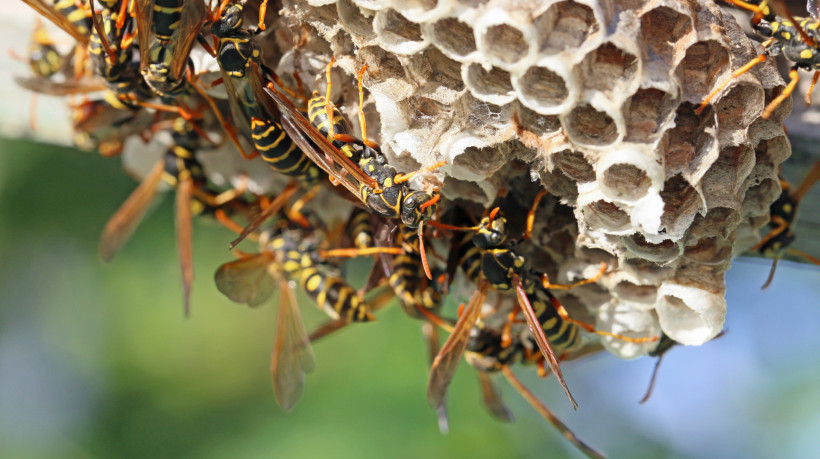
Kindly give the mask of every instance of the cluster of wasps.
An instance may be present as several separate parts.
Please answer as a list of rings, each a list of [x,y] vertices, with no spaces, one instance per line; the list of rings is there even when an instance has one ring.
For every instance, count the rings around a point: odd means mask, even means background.
[[[820,78],[820,1],[808,0],[806,6],[809,17],[794,17],[783,0],[724,0],[728,3],[753,13],[750,22],[753,30],[764,40],[761,44],[763,52],[738,69],[722,84],[706,97],[696,111],[700,115],[708,106],[710,101],[716,96],[733,80],[765,61],[781,56],[790,64],[789,81],[784,89],[768,103],[761,114],[761,118],[768,119],[774,112],[795,90],[800,78],[798,70],[811,71],[813,75],[804,102],[809,106],[814,88]],[[778,260],[787,254],[820,265],[820,259],[789,246],[795,241],[794,226],[800,201],[820,179],[820,160],[808,172],[798,186],[794,187],[780,176],[781,194],[770,208],[769,232],[749,250],[774,260],[769,275],[762,287],[767,288],[773,280]]]
[[[676,343],[667,337],[630,337],[603,332],[571,316],[552,291],[580,287],[607,275],[604,263],[596,276],[566,285],[554,284],[528,260],[526,248],[544,190],[529,196],[531,205],[524,213],[504,209],[521,196],[504,196],[488,209],[477,211],[454,204],[443,210],[438,189],[412,186],[413,180],[443,166],[440,162],[408,174],[399,173],[376,143],[366,137],[362,82],[367,66],[358,73],[360,136],[331,100],[331,60],[327,65],[326,92],[306,97],[298,77],[295,91],[264,64],[257,41],[265,29],[268,2],[181,0],[23,0],[77,41],[72,54],[61,55],[41,26],[37,26],[27,59],[34,74],[17,82],[33,91],[71,96],[77,142],[111,156],[121,153],[126,138],[168,131],[174,143],[107,224],[99,246],[104,259],[109,261],[134,231],[163,181],[176,190],[176,223],[186,314],[189,308],[193,271],[191,236],[193,215],[210,215],[239,235],[230,248],[247,238],[259,244],[257,253],[236,252],[238,259],[220,266],[215,275],[217,287],[231,300],[251,306],[263,304],[279,288],[279,310],[272,366],[275,396],[283,409],[290,410],[301,396],[305,374],[314,367],[310,343],[352,323],[373,321],[378,310],[395,298],[410,317],[422,321],[432,355],[427,399],[438,414],[440,425],[446,425],[446,391],[463,356],[478,372],[486,406],[501,421],[512,419],[489,375],[501,372],[534,407],[583,453],[597,458],[600,454],[575,436],[520,382],[510,368],[515,364],[536,366],[543,377],[553,372],[574,408],[576,404],[563,378],[559,362],[576,359],[602,349],[591,336],[602,335],[636,343],[659,342],[652,355],[661,356]],[[763,55],[734,73],[733,79],[771,56],[782,54],[794,64],[791,83],[763,111],[766,118],[795,89],[798,69],[817,69],[818,20],[782,20],[762,1],[727,0],[754,13],[754,29],[768,38]],[[244,185],[225,190],[211,184],[198,156],[229,140],[248,161],[259,156],[276,172],[292,182],[273,198],[250,194]],[[816,166],[795,193],[784,187],[783,203],[773,205],[772,230],[754,250],[781,252],[793,237],[791,226],[798,201],[820,176],[820,166]],[[331,226],[309,205],[318,193],[329,190],[355,204],[346,224]],[[312,333],[306,331],[293,290],[296,283],[331,320]],[[345,258],[368,255],[376,259],[367,283],[357,290],[341,274]],[[448,317],[442,309],[458,271],[477,288],[467,303]],[[190,55],[197,44],[218,63],[221,75],[210,81],[196,69]],[[438,247],[446,250],[426,249],[424,239],[432,234]],[[246,16],[258,16],[257,27],[245,26]],[[438,332],[443,330],[450,334],[441,346]],[[213,141],[214,125],[220,129],[220,141]],[[704,100],[701,111],[725,84]]]

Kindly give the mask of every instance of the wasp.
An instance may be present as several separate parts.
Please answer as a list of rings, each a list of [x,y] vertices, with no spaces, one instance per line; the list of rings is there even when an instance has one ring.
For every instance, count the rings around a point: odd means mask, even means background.
[[[272,230],[263,232],[259,240],[261,250],[260,254],[244,256],[238,260],[222,265],[215,274],[217,288],[233,301],[254,306],[261,304],[270,297],[277,282],[282,291],[272,363],[272,374],[276,399],[284,411],[290,410],[301,396],[305,374],[313,368],[313,361],[310,340],[305,332],[288,280],[297,282],[318,307],[327,313],[335,323],[366,322],[375,320],[371,307],[356,290],[341,277],[335,274],[338,268],[328,259],[338,255],[337,250],[325,251],[320,249],[320,243],[326,236],[312,218],[300,218],[293,220],[286,216],[273,226]]]
[[[132,49],[134,36],[132,32],[132,21],[127,11],[128,0],[101,0],[102,5],[98,12],[95,1],[90,2],[93,26],[88,47],[89,56],[96,62],[98,71],[108,85],[110,89],[118,94],[123,103],[132,104],[136,102],[150,99],[152,94],[137,70],[137,66],[132,60]]]
[[[331,87],[330,76],[333,58],[327,67],[327,94],[322,101],[316,95],[309,103],[312,123],[285,97],[269,82],[264,89],[281,111],[283,128],[309,158],[329,175],[334,183],[341,183],[371,211],[385,218],[399,219],[410,228],[417,228],[419,236],[423,235],[423,224],[433,216],[440,195],[411,190],[407,183],[414,174],[400,174],[389,163],[377,145],[366,138],[366,133],[360,140],[347,133],[349,124],[342,122],[343,118],[336,108],[329,102]],[[359,107],[363,134],[367,131],[364,123],[362,81],[366,65],[359,73],[360,102]],[[424,270],[428,278],[432,278],[422,242],[420,249]],[[438,163],[425,170],[441,167],[444,163]],[[316,107],[325,106],[324,113]]]
[[[190,52],[199,35],[199,30],[205,22],[207,16],[204,3],[200,1],[168,0],[141,0],[135,2],[136,17],[140,56],[140,71],[146,83],[159,95],[165,97],[176,97],[186,90],[185,72],[188,67]]]
[[[196,158],[194,153],[201,147],[201,136],[196,125],[192,122],[179,117],[174,124],[173,138],[174,143],[107,223],[100,238],[99,251],[104,261],[110,261],[123,244],[128,240],[144,216],[156,193],[160,183],[164,182],[176,189],[176,231],[183,285],[185,313],[189,315],[190,295],[193,279],[193,267],[191,242],[192,224],[192,216],[211,212],[221,220],[226,211],[230,211],[231,206],[239,203],[231,203],[244,193],[244,185],[218,194],[208,189],[207,180],[202,166]]]
[[[784,254],[790,254],[807,260],[820,266],[820,260],[813,256],[793,248],[789,247],[795,239],[794,226],[796,220],[799,203],[817,182],[820,178],[820,161],[817,161],[809,171],[797,188],[793,190],[790,184],[781,178],[780,183],[782,192],[770,207],[770,213],[769,232],[755,245],[749,250],[768,258],[773,258],[772,267],[767,279],[762,288],[767,288],[773,280],[778,261]]]
[[[777,107],[792,94],[799,80],[799,70],[815,71],[806,98],[807,105],[811,105],[811,95],[820,75],[820,18],[817,1],[808,3],[811,18],[794,18],[781,0],[774,2],[777,6],[776,10],[787,19],[780,21],[769,0],[724,0],[734,5],[753,12],[751,23],[755,31],[767,40],[762,43],[764,52],[737,70],[723,83],[707,96],[695,111],[698,115],[708,106],[709,102],[733,80],[770,58],[782,55],[793,64],[789,73],[790,80],[785,89],[766,106],[761,114],[761,118],[768,119]]]
[[[482,391],[482,398],[486,407],[495,418],[504,422],[513,421],[513,416],[502,400],[499,392],[491,378],[492,374],[501,372],[523,397],[570,442],[588,457],[603,459],[604,455],[585,443],[565,424],[553,414],[551,410],[533,394],[511,370],[511,366],[516,363],[527,364],[540,360],[540,355],[536,349],[536,344],[530,339],[522,340],[519,335],[510,341],[505,339],[499,331],[490,329],[480,319],[470,331],[465,354],[466,361],[477,370]]]
[[[478,284],[478,288],[461,314],[458,321],[434,362],[428,382],[428,401],[434,408],[440,406],[466,347],[471,329],[478,320],[490,287],[499,292],[514,292],[519,306],[510,314],[505,331],[505,340],[511,339],[510,327],[519,313],[523,314],[545,361],[558,380],[573,407],[577,406],[565,382],[550,338],[559,349],[568,351],[579,344],[579,327],[589,332],[634,342],[644,342],[657,341],[657,337],[633,338],[597,330],[592,325],[570,318],[563,306],[548,289],[569,289],[592,282],[603,276],[607,265],[602,264],[601,269],[595,277],[568,285],[552,284],[546,275],[536,273],[529,265],[527,259],[516,250],[517,243],[508,242],[507,221],[497,206],[480,221],[478,226],[469,228],[473,233],[469,240],[465,241],[459,252],[460,263],[468,278]],[[545,192],[540,192],[527,216],[526,237],[531,233],[538,202]],[[448,227],[455,230],[466,228]]]

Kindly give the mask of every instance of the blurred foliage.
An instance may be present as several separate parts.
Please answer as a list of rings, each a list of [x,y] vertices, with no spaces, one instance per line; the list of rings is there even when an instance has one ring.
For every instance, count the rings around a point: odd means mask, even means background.
[[[285,414],[276,406],[270,385],[269,364],[275,317],[274,302],[254,310],[231,303],[216,290],[211,277],[217,266],[233,258],[226,246],[232,236],[213,222],[197,221],[194,232],[196,272],[191,318],[184,319],[173,226],[173,201],[166,194],[112,265],[102,265],[95,252],[100,229],[136,184],[122,172],[118,161],[69,149],[0,139],[0,453],[0,457],[267,457],[546,457],[579,456],[573,449],[502,381],[498,381],[518,422],[500,425],[482,410],[476,378],[464,364],[449,393],[451,432],[442,436],[425,398],[426,363],[419,322],[407,319],[398,307],[390,307],[380,313],[377,323],[353,326],[315,345],[317,369],[309,375],[304,397],[292,413]],[[753,442],[738,451],[775,451],[763,437],[728,436],[729,448],[720,447],[722,426],[706,425],[725,389],[714,374],[692,374],[682,363],[686,353],[695,365],[727,366],[719,358],[736,358],[741,372],[743,359],[715,350],[744,337],[742,329],[707,347],[673,352],[678,364],[666,363],[654,401],[637,406],[654,363],[649,358],[630,363],[604,357],[566,367],[565,374],[582,408],[573,414],[553,379],[539,380],[528,367],[518,373],[584,440],[616,457],[696,456],[696,451],[733,451],[732,445]],[[753,407],[731,432],[775,416],[782,427],[805,421],[817,422],[817,415],[794,402],[789,409],[757,395],[765,405]],[[790,383],[801,396],[817,401],[816,369]],[[310,328],[322,321],[324,315],[302,297],[302,311]],[[700,446],[692,444],[693,427],[706,431]],[[745,323],[752,341],[754,323]]]

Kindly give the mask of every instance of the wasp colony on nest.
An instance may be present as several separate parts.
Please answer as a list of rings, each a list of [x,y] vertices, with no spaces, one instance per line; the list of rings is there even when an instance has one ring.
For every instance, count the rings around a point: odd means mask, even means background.
[[[701,115],[694,112],[706,95],[757,54],[734,20],[710,1],[622,1],[440,2],[318,0],[284,3],[283,17],[305,43],[295,51],[301,69],[313,65],[315,73],[331,54],[352,77],[364,63],[369,65],[365,85],[371,94],[372,109],[367,111],[391,160],[411,170],[444,159],[449,164],[441,168],[443,207],[466,201],[490,207],[501,189],[529,201],[540,183],[556,201],[537,215],[532,261],[561,281],[591,276],[603,260],[610,266],[597,283],[565,293],[586,306],[599,329],[632,336],[666,335],[682,344],[701,345],[722,330],[725,310],[723,275],[732,257],[751,246],[758,229],[767,223],[769,205],[779,194],[777,169],[791,151],[781,123],[791,110],[786,102],[767,120],[760,117],[763,107],[784,87],[780,76],[769,63],[736,79]],[[635,345],[617,339],[603,338],[604,346],[622,358],[649,353],[656,344]],[[355,109],[357,95],[351,94],[344,105]],[[533,179],[535,186],[519,185]],[[575,221],[565,218],[570,209]]]
[[[791,152],[781,123],[791,110],[790,98],[761,113],[786,87],[770,61],[739,73],[758,53],[730,15],[706,0],[448,1],[383,0],[225,1],[210,6],[204,2],[99,0],[93,4],[24,0],[75,37],[80,45],[57,83],[42,84],[51,74],[18,80],[28,88],[78,86],[75,92],[107,91],[74,106],[74,127],[83,145],[146,162],[144,150],[166,151],[161,161],[141,165],[146,179],[103,232],[103,256],[109,259],[130,234],[162,178],[177,189],[178,227],[186,295],[193,279],[189,237],[191,214],[207,214],[259,244],[259,252],[220,267],[215,277],[220,290],[236,302],[260,305],[279,284],[285,292],[293,280],[336,322],[310,337],[322,336],[347,323],[373,320],[377,307],[337,273],[345,256],[378,254],[379,259],[364,290],[389,289],[410,315],[451,333],[431,368],[429,402],[442,413],[445,392],[462,354],[481,372],[502,371],[516,384],[509,365],[531,362],[552,370],[563,385],[558,359],[571,359],[603,347],[623,358],[660,354],[669,344],[702,345],[721,332],[726,311],[724,275],[732,258],[759,241],[758,230],[769,222],[769,207],[779,194],[778,169]],[[301,394],[301,373],[310,368],[298,309],[283,293],[280,318],[290,324],[277,342],[294,345],[303,358],[275,358],[274,379],[279,403],[289,409]],[[347,218],[347,236],[334,240],[333,225]],[[441,305],[468,303],[460,315]],[[566,432],[585,453],[595,452]]]

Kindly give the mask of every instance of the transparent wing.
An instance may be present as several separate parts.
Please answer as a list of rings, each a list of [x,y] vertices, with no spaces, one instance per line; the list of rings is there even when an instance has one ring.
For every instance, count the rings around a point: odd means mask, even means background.
[[[177,243],[180,261],[184,295],[184,307],[185,315],[188,316],[190,312],[190,294],[194,278],[193,267],[192,242],[192,225],[191,202],[193,190],[193,181],[189,178],[180,181],[177,187],[176,202],[176,223]]]
[[[355,194],[359,194],[359,183],[363,183],[374,190],[378,185],[374,179],[366,174],[311,125],[309,121],[299,112],[291,102],[275,91],[268,87],[264,90],[274,101],[283,115],[282,124],[288,133],[308,157],[321,167],[330,175],[336,178]],[[338,164],[341,169],[334,166]]]
[[[99,245],[99,251],[103,260],[109,262],[125,242],[129,239],[144,216],[155,195],[164,170],[164,161],[159,161],[111,218],[104,228]]]
[[[487,281],[482,279],[476,291],[467,306],[463,311],[456,324],[453,331],[446,341],[433,361],[427,387],[427,395],[428,403],[437,410],[444,402],[447,389],[454,376],[466,348],[470,331],[478,318],[487,295],[488,285]]]
[[[48,3],[46,0],[24,0],[22,1],[30,6],[41,15],[59,27],[78,41],[82,45],[87,45],[89,40],[89,36],[83,33],[64,16],[54,9],[53,5]]]
[[[497,387],[492,380],[490,375],[485,372],[477,371],[482,394],[482,399],[485,406],[493,417],[502,422],[510,422],[514,421],[514,417],[508,408],[504,403]]]
[[[175,37],[172,41],[174,46],[173,53],[171,72],[174,81],[179,81],[181,78],[187,65],[188,57],[206,17],[205,3],[201,1],[192,1],[188,0],[184,4],[179,26],[175,32]]]
[[[277,401],[282,409],[287,412],[293,408],[302,395],[306,374],[314,369],[315,365],[314,357],[297,302],[293,291],[283,277],[280,281],[280,300],[276,335],[272,357],[271,369],[274,391]]]
[[[572,396],[566,384],[557,359],[550,343],[545,334],[543,329],[538,321],[535,313],[518,276],[514,276],[513,281],[519,305],[525,317],[538,346],[544,356],[547,363],[561,385],[574,409],[577,409],[577,403]]]
[[[140,57],[140,68],[146,68],[150,62],[150,46],[154,43],[155,39],[153,23],[154,15],[154,0],[134,0],[134,4],[136,17],[138,38]]]
[[[215,273],[215,281],[218,290],[234,302],[246,304],[252,307],[260,305],[272,295],[277,283],[268,271],[268,266],[271,261],[269,254],[263,253],[223,264]]]
[[[60,82],[49,78],[37,77],[25,77],[15,76],[14,79],[18,85],[28,90],[42,94],[57,96],[61,96],[90,93],[105,90],[106,87],[102,80],[97,78],[85,78],[78,80],[72,80]]]

